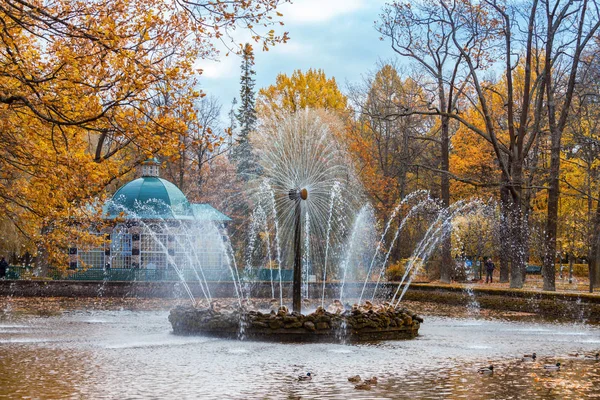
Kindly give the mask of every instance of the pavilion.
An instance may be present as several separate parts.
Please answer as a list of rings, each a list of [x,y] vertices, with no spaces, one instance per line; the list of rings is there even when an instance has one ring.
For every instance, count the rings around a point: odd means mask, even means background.
[[[70,270],[84,270],[88,276],[93,275],[94,270],[110,273],[136,271],[136,279],[156,280],[177,278],[178,274],[191,278],[197,277],[199,267],[208,278],[221,276],[228,270],[227,263],[226,236],[223,235],[223,229],[231,219],[208,204],[191,204],[182,191],[175,185],[159,176],[159,161],[153,157],[142,164],[141,177],[123,185],[103,207],[103,217],[108,223],[108,227],[96,233],[105,237],[104,245],[97,248],[83,250],[73,247],[69,249]]]

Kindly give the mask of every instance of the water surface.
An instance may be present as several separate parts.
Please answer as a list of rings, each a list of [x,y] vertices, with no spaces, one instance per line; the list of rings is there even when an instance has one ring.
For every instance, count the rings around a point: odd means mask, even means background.
[[[597,352],[600,348],[600,330],[597,326],[483,318],[427,316],[417,339],[407,341],[354,345],[332,344],[284,344],[244,341],[232,341],[203,337],[180,337],[172,334],[167,311],[72,311],[56,316],[44,317],[28,316],[0,321],[0,398],[108,398],[112,399],[161,398],[217,399],[232,398],[306,399],[319,398],[350,398],[437,399],[441,398],[490,399],[526,398],[553,399],[600,397],[600,363],[568,356],[573,352]],[[356,374],[379,377],[380,383],[369,391],[358,391],[346,378]],[[541,360],[537,363],[520,363],[520,355],[536,351]],[[558,361],[565,366],[558,372],[546,372],[542,364]],[[490,364],[496,367],[492,376],[480,376],[476,369]],[[311,382],[298,382],[295,377],[308,371],[316,375]]]

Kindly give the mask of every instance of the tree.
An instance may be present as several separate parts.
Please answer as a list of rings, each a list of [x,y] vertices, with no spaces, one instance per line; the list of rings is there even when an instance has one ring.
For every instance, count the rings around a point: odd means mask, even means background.
[[[327,78],[323,70],[317,70],[309,69],[306,73],[296,69],[290,78],[285,74],[279,74],[276,79],[276,83],[259,91],[257,103],[257,109],[261,118],[269,119],[276,118],[287,113],[295,113],[306,108],[315,109],[321,109],[346,116],[348,112],[347,99],[340,91],[334,78]]]
[[[258,174],[258,166],[249,141],[249,134],[255,129],[257,120],[255,105],[255,82],[254,75],[257,73],[253,70],[254,62],[254,53],[251,45],[247,43],[243,47],[241,68],[242,72],[240,82],[241,86],[240,91],[240,105],[238,110],[237,117],[240,127],[240,131],[237,137],[235,145],[232,152],[232,159],[236,162],[238,174],[246,181],[253,175]]]
[[[543,266],[544,284],[544,290],[555,290],[555,269],[554,262],[556,251],[556,241],[558,222],[560,183],[561,142],[563,133],[567,125],[574,93],[580,62],[584,51],[600,27],[600,11],[599,4],[593,0],[584,0],[575,4],[571,2],[562,3],[558,1],[551,6],[550,2],[545,2],[545,9],[546,25],[544,79],[546,90],[546,109],[548,116],[548,124],[551,140],[551,155],[546,232],[546,255]]]
[[[578,82],[574,92],[573,107],[573,114],[567,125],[565,142],[562,161],[565,165],[561,172],[561,198],[568,197],[567,201],[562,200],[559,214],[562,225],[569,225],[570,229],[566,233],[563,227],[563,234],[557,236],[564,242],[578,236],[582,248],[581,253],[587,258],[589,266],[590,292],[596,286],[600,285],[600,148],[600,109],[599,105],[600,93],[599,77],[600,71],[598,64],[600,56],[596,45],[582,57]]]
[[[168,157],[176,154],[178,138],[185,133],[188,123],[194,118],[193,103],[199,94],[190,85],[190,77],[194,75],[193,65],[197,58],[217,56],[212,41],[225,36],[238,25],[250,29],[262,23],[269,25],[279,0],[263,0],[201,3],[187,0],[102,0],[91,2],[67,0],[40,3],[27,0],[7,0],[0,3],[0,41],[0,125],[0,213],[10,220],[26,238],[40,247],[56,265],[66,265],[65,248],[76,240],[82,240],[90,223],[97,222],[100,214],[88,206],[101,204],[104,191],[151,154],[159,153]],[[279,36],[272,31],[263,34],[255,31],[255,38],[267,46],[287,40],[287,34]],[[158,106],[152,100],[166,92],[174,101]]]
[[[492,0],[476,3],[459,0],[450,1],[430,0],[411,10],[411,5],[395,3],[383,17],[384,32],[398,32],[403,28],[418,27],[424,21],[433,23],[448,35],[448,40],[434,51],[442,60],[452,56],[457,60],[456,69],[461,75],[452,84],[464,102],[477,110],[484,122],[483,127],[476,126],[456,109],[437,109],[429,113],[420,109],[414,112],[451,117],[491,143],[502,176],[501,195],[507,238],[503,243],[510,243],[511,287],[522,287],[525,264],[528,256],[526,208],[527,191],[524,179],[524,168],[530,152],[543,129],[546,115],[552,139],[551,186],[549,197],[547,251],[544,273],[546,289],[554,289],[554,267],[548,266],[553,258],[554,207],[557,175],[559,168],[560,135],[567,117],[576,68],[581,53],[598,28],[598,6],[595,1],[573,2],[546,2],[541,5],[535,0],[530,4],[505,4]],[[488,69],[499,59],[505,62],[502,78],[505,83],[504,90],[496,93],[504,99],[506,114],[503,124],[506,128],[499,129],[494,118],[494,110],[489,103],[489,93],[497,89]],[[524,64],[523,90],[515,91],[514,80],[519,62]],[[398,43],[422,43],[419,37],[436,38],[440,35],[432,31],[421,36],[413,35]],[[556,96],[559,88],[565,88],[563,101],[558,105]],[[507,132],[507,140],[501,140],[502,131]],[[557,116],[558,106],[561,110]]]
[[[221,127],[220,118],[221,106],[215,96],[206,96],[194,101],[194,119],[188,123],[187,129],[184,134],[180,135],[177,153],[166,166],[166,177],[170,180],[176,182],[178,186],[186,195],[190,199],[197,199],[201,197],[206,181],[209,177],[210,163],[218,156],[228,151],[230,146],[227,142],[227,131]]]
[[[395,67],[390,64],[383,64],[376,73],[365,78],[363,84],[352,87],[350,91],[350,97],[355,108],[360,111],[360,116],[351,127],[347,128],[346,141],[355,163],[358,174],[380,220],[387,220],[400,200],[410,192],[416,190],[416,170],[422,162],[421,154],[429,144],[433,143],[428,135],[434,128],[433,118],[414,116],[394,118],[385,117],[396,112],[398,107],[411,107],[416,103],[420,102],[423,92],[418,84],[410,78],[401,79]],[[410,241],[397,239],[396,251],[393,255],[392,263],[401,257],[401,244],[406,245]],[[397,229],[390,229],[389,233],[392,238]],[[403,217],[402,213],[398,213],[398,222]]]
[[[423,114],[439,115],[439,124],[440,168],[439,166],[441,201],[447,208],[450,204],[449,149],[451,126],[451,119],[449,115],[457,109],[461,84],[459,80],[459,66],[463,59],[461,54],[449,51],[452,44],[452,30],[445,24],[438,23],[443,13],[434,1],[425,1],[415,5],[408,3],[403,4],[396,2],[384,8],[378,29],[382,36],[390,40],[392,48],[396,53],[411,60],[424,75],[423,87],[430,94],[418,104],[412,105],[411,109],[402,108],[393,113],[397,115],[408,115],[418,110],[423,110]],[[452,269],[451,238],[447,237],[442,245],[441,281],[450,282]],[[436,113],[430,112],[432,108],[437,109]]]

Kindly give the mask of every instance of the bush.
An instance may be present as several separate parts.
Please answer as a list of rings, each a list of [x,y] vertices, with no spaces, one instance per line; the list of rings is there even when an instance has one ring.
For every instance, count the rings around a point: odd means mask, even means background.
[[[406,260],[404,259],[392,264],[387,268],[386,273],[386,277],[388,281],[400,281],[404,275],[405,269]]]
[[[386,271],[386,277],[387,281],[401,281],[403,277],[406,270],[406,267],[411,260],[410,258],[405,258],[407,259],[402,259],[393,264],[389,265]],[[419,266],[417,264],[422,262],[418,259],[413,267],[413,271],[414,273],[414,268],[418,267],[419,268],[417,273],[414,277],[413,281],[430,281],[426,270],[423,265]]]
[[[588,264],[573,264],[573,276],[580,277],[588,277],[589,275],[589,269]],[[559,274],[560,272],[561,265],[563,266],[563,275],[564,277],[568,277],[569,271],[569,264],[567,263],[562,263],[564,264],[556,264],[555,269],[556,267],[556,273]]]

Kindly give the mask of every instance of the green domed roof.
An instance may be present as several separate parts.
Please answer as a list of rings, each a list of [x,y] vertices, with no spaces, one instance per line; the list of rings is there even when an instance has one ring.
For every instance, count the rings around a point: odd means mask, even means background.
[[[108,202],[104,209],[105,217],[111,219],[116,218],[121,216],[128,219],[194,219],[192,209],[186,197],[177,186],[166,180],[153,176],[145,176],[128,183],[121,187],[114,195],[111,201]]]

